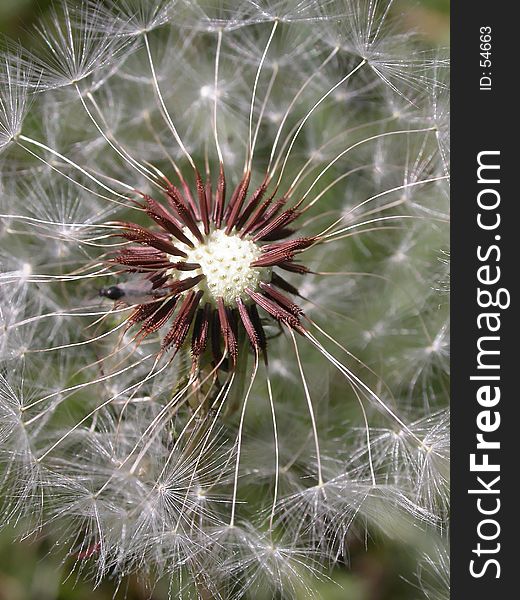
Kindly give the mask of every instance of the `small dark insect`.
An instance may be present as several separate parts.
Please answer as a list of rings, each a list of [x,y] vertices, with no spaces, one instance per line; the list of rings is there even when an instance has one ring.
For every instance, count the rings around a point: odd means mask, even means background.
[[[108,298],[112,300],[118,300],[125,296],[125,290],[118,286],[111,286],[109,287],[104,287],[99,290],[99,296]]]
[[[163,287],[166,278],[162,272],[144,277],[140,276],[134,277],[125,282],[120,282],[115,285],[103,287],[99,290],[98,295],[114,301],[121,301],[128,305],[139,304],[143,303],[146,304],[162,297],[168,294],[169,290]]]

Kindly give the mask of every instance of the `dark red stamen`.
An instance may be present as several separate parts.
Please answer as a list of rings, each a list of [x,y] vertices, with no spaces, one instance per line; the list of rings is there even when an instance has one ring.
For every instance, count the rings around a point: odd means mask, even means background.
[[[128,320],[130,324],[140,323],[146,319],[156,311],[159,307],[163,301],[158,299],[157,301],[146,304],[139,305],[131,314]]]
[[[287,238],[295,233],[294,229],[288,228],[280,228],[267,235],[263,237],[262,241],[268,242],[275,241],[279,241]]]
[[[190,328],[193,316],[203,294],[202,290],[195,293],[191,290],[187,295],[182,304],[167,335],[165,337],[161,346],[164,351],[173,344],[178,351],[183,344]]]
[[[248,288],[246,291],[253,301],[276,319],[284,324],[301,333],[303,333],[304,329],[298,318],[274,301],[268,298],[263,295]]]
[[[183,202],[188,205],[196,219],[200,218],[197,211],[197,207],[192,195],[189,187],[185,179],[183,178],[181,173],[177,171],[184,193],[184,196],[165,176],[164,180],[166,184],[166,188],[168,189],[172,188]],[[185,201],[184,197],[187,199]]]
[[[145,246],[133,246],[118,251],[113,258],[108,259],[108,262],[121,264],[127,266],[129,272],[134,272],[139,271],[143,272],[150,271],[156,271],[170,268],[171,264],[166,254],[154,248]]]
[[[131,241],[133,241],[153,247],[163,252],[176,256],[187,257],[186,253],[176,248],[168,239],[168,237],[159,233],[155,233],[143,227],[130,223],[121,222],[120,226],[126,230],[121,234],[117,234]]]
[[[144,196],[147,207],[146,212],[150,217],[164,229],[170,233],[180,241],[192,248],[195,247],[193,243],[182,231],[179,221],[164,209],[159,203],[148,196]]]
[[[251,266],[265,267],[266,266],[274,266],[284,262],[292,260],[295,254],[311,246],[315,239],[316,238],[297,238],[299,239],[290,240],[283,242],[275,243],[262,247],[263,255],[251,263]]]
[[[299,316],[303,315],[303,310],[297,305],[271,285],[267,283],[261,282],[260,285],[261,289],[272,299],[289,312],[295,316]]]
[[[256,231],[269,221],[275,218],[276,215],[280,212],[287,202],[287,196],[283,196],[277,200],[273,203],[268,206],[262,215],[258,218],[253,226],[249,228],[249,232],[252,233]]]
[[[198,269],[202,266],[201,265],[197,263],[179,262],[170,263],[172,262],[169,263],[169,268],[173,268],[180,271],[190,271]]]
[[[235,192],[229,206],[230,211],[227,219],[226,234],[229,234],[235,225],[239,216],[241,209],[247,193],[251,176],[250,170],[244,176],[241,182],[235,191]]]
[[[229,309],[225,306],[223,298],[219,298],[217,302],[220,327],[226,348],[234,364],[238,356],[238,345],[235,333],[232,326],[232,321]]]
[[[254,303],[248,307],[249,309],[249,313],[252,323],[259,338],[260,342],[260,347],[264,350],[267,346],[267,342],[265,332],[263,328],[261,319],[256,305]],[[264,352],[265,358],[266,356]]]
[[[262,222],[263,216],[265,212],[271,204],[274,198],[274,192],[262,203],[255,209],[248,222],[242,227],[242,231],[241,233],[242,237],[246,236],[258,226]]]
[[[214,219],[216,228],[220,230],[224,211],[226,188],[226,183],[224,171],[222,164],[220,164],[216,195],[214,207],[213,218]]]
[[[310,273],[310,270],[304,265],[291,261],[285,261],[278,263],[278,267],[293,273],[302,274]]]
[[[204,243],[204,238],[198,226],[197,225],[196,218],[189,206],[183,200],[179,192],[175,186],[170,186],[167,191],[167,198],[171,206],[175,209],[181,220],[201,244]]]
[[[220,363],[222,358],[221,343],[221,333],[219,316],[217,310],[213,310],[213,312],[210,325],[211,329],[211,349],[214,359],[215,365]]]
[[[199,172],[196,169],[196,185],[199,202],[200,213],[205,235],[208,235],[210,230],[209,223],[210,208],[209,203],[210,199],[206,193],[206,190]]]
[[[259,231],[255,233],[252,239],[255,241],[263,240],[274,233],[281,231],[285,227],[296,219],[300,215],[299,211],[292,209],[288,209],[273,219],[268,221]]]
[[[172,294],[179,294],[193,287],[198,284],[201,280],[205,278],[205,274],[201,274],[194,277],[190,277],[182,280],[178,280],[171,283],[166,286]]]
[[[168,300],[158,307],[156,311],[147,318],[144,322],[139,333],[141,333],[145,336],[155,332],[163,326],[173,314],[177,301],[177,296]]]
[[[207,344],[212,312],[212,308],[210,303],[206,303],[203,309],[198,309],[193,329],[192,342],[192,353],[195,358],[197,358],[201,356],[205,349]]]
[[[237,228],[243,228],[243,226],[246,222],[263,197],[266,191],[268,183],[268,175],[266,174],[261,184],[254,193],[246,205],[239,218],[237,222]]]
[[[248,308],[240,298],[237,298],[237,305],[241,320],[254,350],[265,349],[265,335],[264,335],[258,331],[250,316]],[[261,324],[259,329],[262,329]]]

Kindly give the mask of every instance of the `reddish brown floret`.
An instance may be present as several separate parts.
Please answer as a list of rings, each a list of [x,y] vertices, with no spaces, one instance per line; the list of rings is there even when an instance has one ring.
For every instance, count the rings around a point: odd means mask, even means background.
[[[128,319],[129,325],[140,325],[136,335],[138,341],[172,322],[161,344],[161,351],[181,349],[190,334],[194,366],[208,352],[213,364],[223,364],[223,349],[234,367],[238,361],[239,341],[247,336],[253,350],[266,356],[267,341],[258,308],[283,325],[301,333],[306,332],[301,320],[304,311],[286,295],[298,296],[298,289],[271,269],[276,268],[300,274],[308,272],[306,266],[294,262],[295,256],[319,241],[314,237],[287,238],[293,233],[289,226],[302,214],[294,207],[287,208],[288,196],[275,199],[276,190],[263,200],[270,182],[266,175],[260,186],[247,198],[252,173],[246,172],[226,202],[226,182],[223,168],[221,164],[214,194],[209,173],[205,182],[197,171],[195,175],[196,193],[195,200],[186,182],[179,173],[182,191],[167,180],[163,181],[166,205],[146,194],[139,193],[142,199],[138,204],[158,228],[149,228],[129,222],[115,222],[122,229],[118,235],[134,243],[115,252],[109,262],[123,266],[124,272],[143,273],[151,283],[150,300],[137,306]],[[199,263],[186,261],[190,250],[205,243],[205,238],[219,228],[226,233],[258,244],[262,254],[250,264],[251,268],[267,268],[270,281],[260,283],[255,289],[247,288],[247,294],[236,298],[233,306],[227,305],[222,297],[211,298],[207,288],[202,287],[205,276]],[[192,276],[185,276],[191,271],[200,271]]]

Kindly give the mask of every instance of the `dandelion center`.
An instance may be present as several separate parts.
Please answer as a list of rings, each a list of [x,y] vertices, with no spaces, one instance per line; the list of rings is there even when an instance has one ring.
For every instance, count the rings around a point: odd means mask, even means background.
[[[258,259],[261,255],[260,247],[252,241],[243,239],[237,235],[226,235],[225,231],[218,229],[206,236],[203,243],[195,243],[195,248],[186,248],[187,262],[200,264],[200,268],[194,271],[191,275],[204,275],[204,279],[194,289],[204,291],[202,299],[216,305],[218,298],[222,298],[226,306],[236,307],[238,298],[247,303],[251,301],[250,296],[246,293],[247,288],[257,292],[260,282],[268,282],[271,278],[271,267],[252,267],[251,263]]]
[[[132,295],[123,290],[123,302],[137,306],[127,319],[130,325],[139,324],[139,339],[159,330],[169,321],[170,326],[161,343],[162,351],[173,348],[176,353],[191,336],[191,353],[195,365],[204,353],[209,341],[215,364],[221,364],[222,345],[235,366],[238,356],[239,341],[245,332],[255,352],[266,351],[266,338],[259,309],[285,326],[303,334],[302,310],[287,294],[299,296],[297,288],[284,279],[284,271],[302,275],[308,272],[308,268],[294,259],[316,242],[316,237],[292,237],[298,230],[291,227],[301,214],[297,207],[287,207],[288,196],[276,197],[276,191],[267,196],[268,178],[252,194],[248,194],[251,172],[246,172],[230,196],[226,198],[226,183],[224,169],[221,164],[215,195],[211,193],[211,177],[204,183],[199,172],[195,167],[196,196],[192,192],[181,174],[182,191],[164,176],[163,185],[164,203],[140,192],[143,201],[138,204],[156,225],[147,228],[132,222],[112,222],[121,229],[116,235],[134,243],[116,251],[110,260],[131,273],[140,273],[135,283],[127,285],[129,292],[133,286],[142,293]]]

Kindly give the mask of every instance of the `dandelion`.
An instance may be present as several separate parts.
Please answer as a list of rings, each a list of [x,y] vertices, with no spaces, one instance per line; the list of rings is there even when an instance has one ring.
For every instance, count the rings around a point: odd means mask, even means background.
[[[48,534],[78,576],[91,574],[95,583],[139,573],[149,581],[167,580],[172,597],[220,598],[311,597],[332,566],[348,564],[350,539],[379,533],[415,545],[411,531],[443,530],[447,516],[448,460],[446,299],[439,290],[447,247],[447,144],[445,60],[414,36],[392,24],[392,2],[215,2],[168,0],[108,2],[62,0],[37,25],[30,51],[11,43],[4,52],[0,77],[0,148],[2,152],[1,304],[0,455],[4,522]]]

